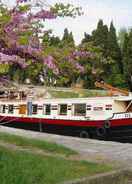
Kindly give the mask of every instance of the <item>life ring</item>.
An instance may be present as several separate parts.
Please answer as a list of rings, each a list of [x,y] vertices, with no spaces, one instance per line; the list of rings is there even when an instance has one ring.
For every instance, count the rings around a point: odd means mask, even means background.
[[[88,132],[89,131],[83,130],[82,130],[79,135],[81,139],[82,138],[90,138],[90,136]]]
[[[102,136],[101,137],[106,135],[106,129],[104,127],[100,127],[99,129],[98,127],[96,131],[98,136]]]
[[[105,120],[104,127],[105,128],[107,129],[111,127],[111,123],[108,119],[106,122]]]

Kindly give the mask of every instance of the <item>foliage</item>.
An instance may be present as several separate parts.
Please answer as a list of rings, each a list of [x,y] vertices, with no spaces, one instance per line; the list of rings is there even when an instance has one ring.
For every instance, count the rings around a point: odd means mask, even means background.
[[[118,39],[119,45],[121,49],[121,51],[122,51],[125,39],[125,36],[127,32],[128,32],[126,28],[124,27],[125,28],[121,28],[118,34]]]
[[[92,32],[92,39],[95,45],[96,46],[100,46],[104,54],[105,55],[107,47],[107,42],[108,44],[107,40],[108,42],[108,29],[107,25],[105,25],[103,24],[103,20],[99,20],[97,27],[97,29]]]
[[[106,68],[112,65],[114,61],[109,57],[105,58],[103,54],[102,48],[99,46],[95,46],[93,42],[86,42],[78,46],[81,48],[79,49],[84,49],[86,51],[90,51],[88,52],[94,53],[93,56],[88,59],[83,60],[85,59],[80,60],[80,63],[84,66],[85,70],[84,74],[81,75],[81,77],[84,81],[84,87],[89,88],[94,88],[94,83],[97,79],[98,80],[102,78],[105,78],[106,74]]]
[[[122,60],[121,56],[121,52],[118,42],[115,28],[113,24],[113,22],[111,22],[110,26],[110,30],[108,36],[108,54],[114,61],[115,59],[115,63],[117,66],[117,73],[119,69],[122,74],[123,72],[123,68],[121,58]]]
[[[84,36],[84,38],[83,38],[81,43],[83,44],[84,43],[91,42],[92,41],[92,37],[89,33],[88,35],[85,31]]]
[[[71,31],[70,34],[67,28],[64,30],[64,34],[62,40],[61,46],[64,47],[74,47],[75,45],[73,35]]]
[[[125,83],[125,78],[123,73],[123,69],[122,56],[121,49],[119,45],[115,27],[114,26],[112,21],[109,29],[107,25],[104,25],[103,20],[99,20],[97,27],[92,33],[92,35],[90,35],[85,33],[84,38],[82,41],[81,46],[86,47],[95,54],[94,62],[92,62],[92,66],[89,62],[86,66],[87,66],[87,76],[83,75],[86,85],[86,87],[91,86],[92,88],[95,87],[91,84],[95,83],[92,81],[98,80],[102,80],[102,79],[111,84],[120,87],[126,87]]]
[[[132,91],[132,29],[130,32],[125,34],[125,38],[123,48],[123,59],[124,73],[126,80],[130,90]]]
[[[77,8],[69,4],[65,5],[61,3],[56,4],[53,6],[49,6],[46,2],[25,0],[16,0],[16,4],[13,8],[9,9],[1,4],[0,9],[1,14],[0,15],[0,20],[1,26],[0,30],[1,34],[0,45],[0,63],[10,65],[14,67],[14,64],[16,69],[21,68],[24,70],[29,67],[35,65],[35,63],[39,63],[44,66],[45,70],[50,70],[54,75],[58,75],[59,70],[52,56],[46,56],[46,58],[42,52],[43,50],[41,45],[39,36],[41,32],[43,27],[42,23],[47,19],[54,19],[58,17],[62,17],[67,16],[74,17],[77,15],[81,15],[81,8],[77,7]],[[34,7],[36,9],[34,12]],[[27,61],[31,61],[30,63]],[[53,43],[53,38],[52,41]]]
[[[94,88],[94,81],[102,79],[118,87],[129,87],[132,91],[131,50],[131,30],[130,34],[126,29],[122,29],[117,37],[116,29],[114,25],[112,21],[109,28],[105,23],[104,25],[103,20],[99,20],[97,27],[92,33],[91,35],[85,32],[80,45],[75,45],[74,37],[72,32],[70,32],[66,27],[62,38],[55,36],[51,30],[45,30],[44,24],[45,20],[49,20],[67,16],[74,17],[78,15],[82,15],[82,9],[79,7],[75,7],[70,4],[66,4],[58,3],[52,6],[45,1],[43,2],[35,0],[17,0],[15,6],[10,9],[6,6],[0,3],[0,61],[1,66],[0,71],[0,75],[7,75],[12,80],[23,83],[28,77],[33,84],[39,84],[70,87],[73,84],[83,80],[84,88]]]

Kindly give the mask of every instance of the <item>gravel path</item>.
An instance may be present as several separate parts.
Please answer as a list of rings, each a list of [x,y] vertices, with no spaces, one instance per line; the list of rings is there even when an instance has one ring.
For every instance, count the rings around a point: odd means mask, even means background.
[[[120,143],[114,142],[102,141],[87,139],[83,139],[72,137],[56,135],[52,134],[42,133],[30,131],[19,129],[12,128],[0,126],[0,132],[4,132],[16,135],[32,138],[54,142],[60,144],[61,144],[78,152],[81,154],[82,158],[86,159],[84,160],[99,162],[110,162],[118,165],[119,164],[129,167],[131,167],[132,165],[132,144],[128,143]]]

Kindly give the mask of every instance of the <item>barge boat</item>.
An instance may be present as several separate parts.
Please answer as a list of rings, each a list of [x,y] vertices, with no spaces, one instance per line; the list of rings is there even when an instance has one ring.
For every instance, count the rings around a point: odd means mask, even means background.
[[[46,99],[36,100],[26,99],[16,100],[0,99],[0,124],[15,124],[19,125],[23,124],[25,127],[30,125],[35,126],[39,126],[40,130],[43,131],[48,127],[49,127],[55,131],[59,130],[74,131],[78,132],[80,137],[92,137],[96,136],[101,137],[111,136],[113,133],[122,132],[128,132],[132,135],[132,96],[131,94],[127,96],[113,96],[99,97],[79,98],[57,99]]]

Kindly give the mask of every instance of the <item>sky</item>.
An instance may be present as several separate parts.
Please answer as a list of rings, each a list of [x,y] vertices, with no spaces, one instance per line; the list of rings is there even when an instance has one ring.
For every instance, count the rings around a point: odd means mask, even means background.
[[[54,4],[56,2],[70,3],[75,5],[76,6],[81,6],[83,9],[84,15],[79,17],[73,18],[58,18],[54,20],[46,21],[45,26],[45,28],[50,29],[52,29],[55,36],[56,35],[62,37],[64,29],[67,27],[71,32],[72,30],[76,43],[78,44],[81,40],[83,38],[84,32],[86,32],[90,34],[95,28],[96,30],[97,23],[99,19],[103,19],[104,23],[108,25],[109,25],[112,20],[118,32],[121,28],[128,28],[132,27],[132,0],[48,0],[46,1],[50,4]],[[6,2],[9,1],[13,2],[15,0],[2,0]],[[46,0],[42,0],[40,1],[44,1]]]
[[[76,41],[76,43],[79,43],[83,37],[85,31],[86,32],[90,34],[95,28],[96,30],[97,23],[99,19],[103,19],[105,24],[109,25],[112,20],[118,31],[122,28],[127,27],[125,28],[130,28],[132,25],[132,0],[59,0],[62,2],[68,3],[72,3],[78,6],[82,6],[84,13],[84,15],[75,19],[69,18],[64,18],[66,19],[59,18],[58,20],[50,21],[47,22],[46,25],[47,28],[51,28],[53,29],[55,34],[61,36],[65,27],[66,27],[71,31],[72,31]],[[59,2],[54,0],[49,0],[51,2],[49,3]]]

